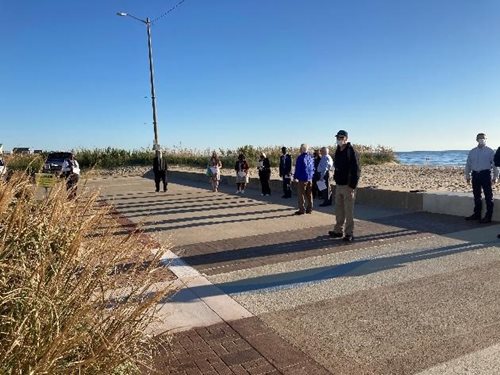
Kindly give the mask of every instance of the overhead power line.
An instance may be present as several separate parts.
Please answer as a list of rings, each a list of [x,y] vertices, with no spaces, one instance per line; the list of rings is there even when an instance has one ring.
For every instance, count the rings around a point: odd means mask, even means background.
[[[185,0],[182,0],[177,3],[171,8],[162,14],[151,21],[151,24],[154,23],[160,19],[166,16],[171,12],[173,11],[185,2]]]

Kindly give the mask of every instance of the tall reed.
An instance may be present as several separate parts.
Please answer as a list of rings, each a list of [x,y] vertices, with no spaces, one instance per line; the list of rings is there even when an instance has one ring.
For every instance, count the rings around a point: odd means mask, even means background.
[[[144,260],[144,247],[138,231],[119,236],[120,226],[110,215],[109,209],[101,205],[97,193],[83,193],[75,200],[68,200],[63,182],[58,184],[44,198],[23,172],[12,176],[9,182],[0,181],[0,374],[82,374],[135,373],[150,367],[153,347],[158,345],[147,332],[147,328],[155,319],[158,303],[172,290],[168,287],[154,289],[159,272],[165,272],[161,265],[162,250]],[[118,272],[123,264],[127,264],[126,271]]]

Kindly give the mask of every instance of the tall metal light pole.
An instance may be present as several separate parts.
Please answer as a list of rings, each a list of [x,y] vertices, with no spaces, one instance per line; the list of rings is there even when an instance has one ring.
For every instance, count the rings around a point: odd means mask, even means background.
[[[117,15],[120,16],[128,16],[136,20],[146,24],[147,35],[148,41],[148,51],[149,63],[150,79],[151,93],[151,97],[153,116],[154,138],[154,146],[153,146],[156,151],[159,151],[160,146],[159,145],[158,134],[157,119],[156,104],[156,100],[154,84],[154,74],[153,61],[152,50],[151,27],[151,21],[148,17],[144,20],[134,16],[134,15],[124,12],[118,12]]]

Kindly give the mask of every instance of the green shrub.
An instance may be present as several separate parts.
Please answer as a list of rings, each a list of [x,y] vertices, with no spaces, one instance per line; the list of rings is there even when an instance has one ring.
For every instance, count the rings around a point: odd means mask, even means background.
[[[76,157],[82,169],[110,169],[129,166],[151,166],[155,155],[154,151],[148,149],[128,150],[108,147],[100,149],[82,149],[76,150]],[[272,166],[277,168],[281,152],[281,146],[256,147],[251,145],[246,145],[235,149],[221,149],[217,150],[223,164],[224,168],[233,168],[240,153],[244,154],[250,167],[256,167],[260,155],[263,151],[269,159]],[[165,150],[169,164],[174,165],[205,168],[211,155],[212,150],[174,149]],[[378,164],[397,161],[392,149],[381,146],[376,147],[360,145],[354,145],[360,156],[361,165]],[[27,171],[33,173],[41,170],[47,154],[40,155],[26,155],[12,156],[6,159],[9,169]],[[299,147],[287,149],[294,158],[299,155]],[[336,147],[329,146],[332,157]],[[314,147],[311,149],[318,149],[321,147]]]
[[[41,154],[30,154],[26,155],[10,155],[4,159],[9,170],[14,171],[25,171],[29,174],[32,175],[42,170],[46,155]]]

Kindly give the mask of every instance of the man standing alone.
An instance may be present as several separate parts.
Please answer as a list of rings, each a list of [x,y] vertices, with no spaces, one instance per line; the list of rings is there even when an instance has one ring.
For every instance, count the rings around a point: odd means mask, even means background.
[[[494,163],[494,158],[495,152],[490,148],[486,146],[486,135],[483,133],[479,133],[476,138],[478,145],[469,152],[465,168],[465,176],[467,183],[470,183],[472,178],[472,185],[474,200],[474,213],[470,216],[466,217],[466,220],[479,220],[480,223],[490,223],[492,219],[494,203],[492,187],[498,179],[498,170]],[[486,212],[485,216],[481,219],[482,205],[481,189],[485,194]]]
[[[292,165],[291,156],[287,152],[287,148],[283,146],[281,150],[282,154],[280,157],[279,174],[281,178],[282,176],[283,182],[283,194],[282,198],[291,198],[291,169]]]
[[[168,167],[167,164],[166,155],[162,155],[161,151],[157,151],[155,157],[153,161],[153,168],[155,183],[155,191],[159,193],[160,187],[160,180],[163,184],[163,191],[166,192],[167,190],[167,180],[166,176]]]
[[[354,221],[353,217],[355,194],[355,190],[358,184],[360,167],[355,151],[348,139],[348,134],[345,130],[341,130],[336,134],[337,146],[334,159],[334,179],[336,183],[335,194],[335,203],[336,223],[333,231],[329,231],[329,235],[334,238],[338,238],[343,237],[343,241],[350,242],[354,240],[353,232],[354,228]]]

